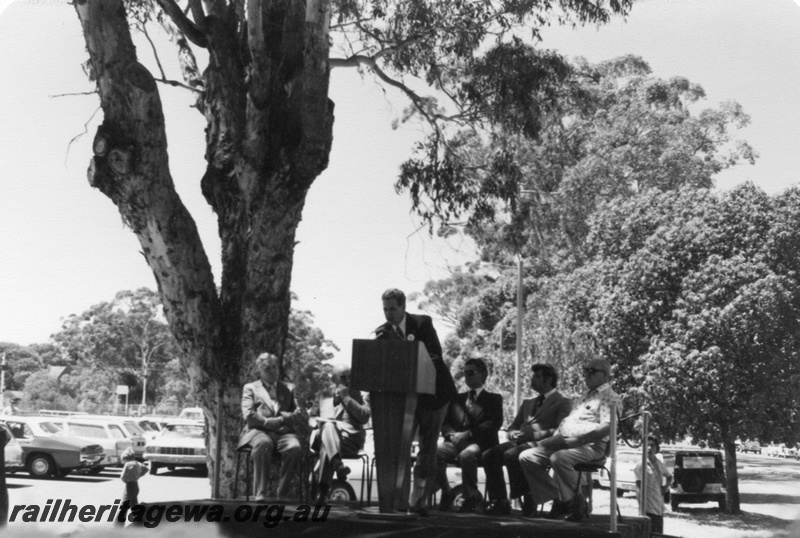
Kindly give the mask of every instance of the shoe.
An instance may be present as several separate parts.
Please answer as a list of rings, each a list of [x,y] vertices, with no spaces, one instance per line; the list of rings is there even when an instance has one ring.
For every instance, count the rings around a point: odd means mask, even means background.
[[[582,495],[578,495],[574,497],[571,508],[572,508],[566,518],[567,521],[578,522],[588,517],[588,505],[584,496]]]
[[[324,484],[319,486],[319,493],[316,499],[316,506],[323,506],[328,504],[328,496],[329,486]]]
[[[573,505],[571,501],[567,502],[561,501],[554,498],[550,512],[547,514],[546,519],[553,519],[551,520],[561,519],[567,515],[572,511]]]
[[[336,475],[339,481],[346,481],[349,474],[350,474],[351,470],[348,466],[340,463],[336,468]]]
[[[454,499],[452,492],[446,492],[442,491],[441,497],[438,509],[445,512],[450,511],[452,508],[453,499]]]
[[[417,504],[409,508],[409,512],[416,513],[420,515],[420,517],[429,517],[429,513],[428,509],[423,502],[418,502]]]
[[[496,516],[509,516],[511,513],[511,506],[509,500],[499,500],[492,504],[492,506],[485,511],[485,515]]]
[[[522,517],[538,517],[538,514],[536,514],[536,506],[533,502],[532,498],[530,494],[525,494],[522,499]]]

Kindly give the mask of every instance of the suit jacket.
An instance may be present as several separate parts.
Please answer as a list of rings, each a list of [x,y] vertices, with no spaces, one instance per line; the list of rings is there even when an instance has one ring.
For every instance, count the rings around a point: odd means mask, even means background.
[[[406,313],[406,339],[419,341],[423,342],[432,360],[436,372],[435,395],[418,395],[417,408],[430,410],[439,409],[451,402],[457,393],[454,381],[448,367],[442,359],[442,348],[430,316]],[[377,339],[401,339],[390,323],[386,322],[375,330]]]
[[[276,382],[276,394],[277,408],[270,401],[269,394],[260,379],[244,385],[241,405],[245,426],[239,440],[239,447],[243,446],[251,441],[259,431],[274,433],[280,435],[294,431],[290,424],[282,424],[280,412],[290,412],[296,417],[302,413],[296,402],[293,385],[280,381]]]
[[[361,392],[357,390],[350,388],[347,397],[334,407],[334,418],[340,431],[346,432],[353,438],[363,446],[366,435],[364,428],[371,415],[370,405],[365,400]]]
[[[467,408],[468,392],[459,393],[450,404],[442,429],[442,434],[446,439],[451,433],[468,431],[473,435],[468,443],[477,443],[483,452],[499,443],[498,432],[503,422],[502,395],[482,390],[471,410]]]
[[[556,392],[549,397],[545,399],[541,406],[536,405],[537,398],[524,399],[515,418],[507,430],[523,430],[523,436],[516,442],[520,443],[540,440],[553,435],[561,422],[572,410],[572,401],[558,392]],[[531,429],[532,424],[537,424],[537,428]]]

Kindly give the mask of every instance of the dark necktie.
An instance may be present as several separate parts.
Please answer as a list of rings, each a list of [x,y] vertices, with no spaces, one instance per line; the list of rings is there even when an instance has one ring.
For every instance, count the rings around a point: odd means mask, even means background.
[[[469,393],[467,404],[468,409],[473,409],[471,408],[475,405],[476,397],[476,392],[473,388]]]
[[[402,339],[404,339],[404,335],[402,329],[399,327],[401,326],[395,326],[395,331],[398,336]]]

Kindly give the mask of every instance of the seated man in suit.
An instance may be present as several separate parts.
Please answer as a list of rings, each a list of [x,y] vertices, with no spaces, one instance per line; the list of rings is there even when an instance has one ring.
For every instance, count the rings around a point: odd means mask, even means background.
[[[252,456],[254,464],[254,489],[256,500],[265,500],[272,456],[275,449],[282,455],[282,462],[277,493],[280,499],[289,499],[290,477],[295,474],[302,457],[302,450],[300,440],[296,431],[307,419],[304,412],[297,406],[293,386],[278,380],[279,373],[277,356],[270,353],[262,353],[255,361],[261,379],[244,385],[241,405],[245,424],[244,430],[240,437],[238,448],[249,444],[252,448]]]
[[[327,401],[332,408],[328,417],[321,401],[319,427],[310,446],[319,453],[317,473],[319,487],[318,506],[327,504],[327,497],[334,471],[340,480],[345,480],[351,469],[343,463],[342,458],[358,457],[359,451],[363,448],[366,436],[364,428],[370,417],[370,406],[365,401],[360,391],[350,388],[350,366],[338,365],[334,368],[332,379],[335,386],[332,402]],[[323,396],[321,400],[332,400]]]
[[[498,432],[503,422],[502,395],[483,390],[489,372],[484,361],[478,358],[472,358],[466,361],[463,371],[468,391],[459,393],[450,405],[442,428],[443,442],[439,443],[437,451],[438,462],[437,481],[442,489],[441,509],[447,510],[452,500],[452,494],[446,474],[447,461],[458,461],[462,471],[462,483],[464,494],[464,503],[461,508],[460,512],[473,512],[481,503],[481,496],[477,487],[477,469],[482,455],[485,451],[498,444]]]
[[[538,393],[538,397],[525,399],[522,403],[514,420],[508,428],[508,442],[497,445],[483,455],[483,463],[486,477],[489,502],[493,505],[485,512],[490,515],[510,515],[511,506],[507,495],[503,472],[503,464],[507,469],[509,477],[510,495],[511,499],[523,497],[523,516],[530,516],[534,508],[528,490],[527,482],[519,463],[519,454],[532,447],[538,442],[553,435],[561,422],[570,412],[572,407],[571,400],[560,394],[557,390],[558,374],[552,365],[539,363],[532,366],[531,388]]]
[[[586,515],[586,501],[583,495],[574,495],[580,473],[574,469],[575,463],[605,460],[609,442],[610,425],[613,414],[621,409],[621,399],[610,386],[611,370],[610,365],[605,359],[593,359],[584,366],[583,371],[588,393],[574,404],[571,412],[561,423],[555,433],[535,446],[522,452],[519,457],[520,464],[527,479],[534,502],[540,504],[553,500],[552,508],[548,518],[578,521]],[[552,467],[553,477],[547,470]]]

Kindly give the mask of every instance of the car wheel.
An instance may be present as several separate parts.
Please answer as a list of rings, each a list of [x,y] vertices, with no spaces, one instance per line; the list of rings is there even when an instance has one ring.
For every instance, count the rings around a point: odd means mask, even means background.
[[[56,472],[56,476],[59,478],[66,478],[71,472],[71,470],[67,469],[60,469]]]
[[[673,496],[670,501],[671,507],[673,512],[677,512],[679,509],[679,502]]]
[[[619,498],[624,497],[624,495],[626,492],[626,490],[625,489],[617,488],[616,492],[616,496]]]
[[[343,481],[335,480],[331,485],[328,494],[328,498],[330,501],[341,502],[349,502],[356,501],[357,499],[355,492],[350,484]]]
[[[155,475],[156,475],[158,470],[160,466],[158,463],[154,462],[152,462],[150,466],[150,474]]]
[[[172,465],[168,466],[167,467],[168,471],[172,472],[173,471],[176,469],[176,466]]]
[[[87,471],[87,474],[91,475],[95,475],[95,476],[100,474],[104,471],[105,467],[99,466],[101,467],[94,467]]]
[[[690,493],[698,493],[702,492],[705,488],[706,483],[703,477],[699,475],[695,474],[687,474],[680,478],[680,484],[684,491]]]
[[[27,469],[32,478],[49,478],[55,474],[56,470],[56,466],[51,456],[46,454],[36,453],[30,456],[27,462]]]
[[[721,499],[718,503],[719,508],[721,511],[725,511],[726,509],[726,501],[722,500]]]
[[[451,510],[455,512],[459,511],[464,503],[465,500],[463,491],[463,487],[459,484],[452,489],[452,497]]]

